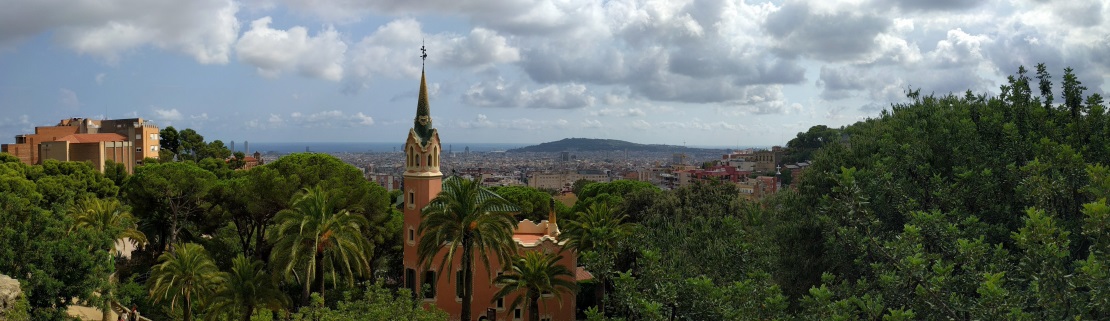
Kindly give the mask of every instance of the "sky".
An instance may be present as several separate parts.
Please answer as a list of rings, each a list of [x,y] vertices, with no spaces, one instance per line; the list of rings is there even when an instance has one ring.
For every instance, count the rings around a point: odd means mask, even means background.
[[[164,127],[193,128],[210,140],[272,142],[403,142],[413,122],[422,62],[427,73],[433,122],[445,143],[499,143],[532,144],[572,137],[618,139],[641,143],[735,147],[780,145],[814,125],[842,126],[877,115],[892,104],[904,102],[907,87],[924,93],[993,94],[1018,67],[1046,63],[1058,86],[1065,67],[1071,66],[1090,93],[1110,93],[1110,0],[1085,1],[1017,0],[797,0],[780,1],[532,0],[0,0],[0,135],[0,143],[12,143],[16,135],[69,118],[144,118]],[[427,48],[427,61],[420,60],[420,46]]]

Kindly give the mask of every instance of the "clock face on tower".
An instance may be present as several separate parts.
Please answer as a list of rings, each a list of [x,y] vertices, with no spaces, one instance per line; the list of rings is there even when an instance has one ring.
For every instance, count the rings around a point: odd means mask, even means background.
[[[431,120],[430,116],[429,116],[423,115],[425,116],[419,116],[417,119],[417,120],[420,124],[425,126],[429,124]]]

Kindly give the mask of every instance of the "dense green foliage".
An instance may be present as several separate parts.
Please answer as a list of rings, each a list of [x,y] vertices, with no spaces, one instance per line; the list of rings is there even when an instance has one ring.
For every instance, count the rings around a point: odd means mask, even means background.
[[[536,251],[530,251],[519,255],[512,260],[505,273],[496,277],[492,282],[502,288],[494,295],[495,301],[512,294],[519,294],[510,304],[508,310],[514,310],[520,306],[528,311],[528,321],[539,321],[539,312],[541,296],[548,294],[561,304],[564,294],[574,292],[579,288],[574,280],[575,274],[565,266],[558,264],[564,256],[552,254],[546,254]]]
[[[257,308],[267,308],[274,311],[282,309],[289,305],[287,297],[275,287],[270,276],[265,269],[265,263],[259,260],[252,260],[242,255],[240,255],[233,259],[232,266],[229,272],[222,272],[216,281],[217,287],[208,302],[208,319],[215,319],[223,315],[237,315],[243,321],[249,321]]]
[[[323,307],[323,299],[317,295],[313,295],[313,303],[292,315],[291,321],[336,321],[359,320],[397,320],[420,321],[440,321],[448,319],[448,315],[443,311],[433,306],[425,309],[422,298],[414,295],[406,289],[401,289],[395,292],[387,289],[380,283],[374,283],[361,290],[353,290],[345,292],[345,299],[337,304],[335,308]]]
[[[107,276],[112,273],[111,257],[103,249],[110,248],[114,235],[121,231],[116,227],[101,229],[78,227],[68,210],[78,199],[112,197],[118,190],[111,181],[95,171],[89,164],[48,161],[42,166],[26,166],[10,155],[2,154],[0,158],[0,272],[20,280],[22,289],[30,307],[29,315],[32,320],[60,320],[65,318],[65,306],[73,300],[100,305],[93,293],[108,287]]]
[[[504,198],[511,203],[521,208],[521,212],[516,215],[517,220],[527,219],[535,222],[539,222],[543,220],[547,220],[551,209],[552,196],[535,188],[524,186],[507,186],[505,187],[496,187],[490,188],[491,191]]]
[[[274,246],[270,261],[286,278],[302,285],[303,289],[302,303],[307,305],[312,292],[325,296],[325,274],[330,274],[334,287],[341,275],[348,285],[353,285],[356,277],[369,275],[370,264],[368,252],[372,250],[372,245],[362,233],[362,229],[369,224],[364,217],[345,210],[338,210],[330,192],[319,187],[305,189],[296,199],[290,209],[281,212],[274,218],[275,228],[270,230],[268,238]]]
[[[218,268],[202,245],[192,243],[172,244],[172,249],[159,256],[159,264],[153,267],[148,285],[151,299],[155,302],[164,304],[170,309],[171,313],[181,311],[184,321],[190,321],[198,304],[212,295],[220,276]]]
[[[812,127],[805,132],[798,133],[797,137],[790,140],[787,144],[787,152],[784,156],[782,162],[787,164],[808,161],[813,157],[813,153],[827,144],[838,142],[841,140],[841,131],[837,129],[828,127],[823,125],[818,125]]]
[[[355,282],[371,279],[371,266],[389,267],[388,262],[399,263],[400,247],[400,219],[389,206],[386,190],[368,183],[357,169],[331,156],[320,154],[295,154],[247,171],[234,171],[227,163],[220,141],[208,143],[193,130],[184,130],[175,142],[163,139],[164,151],[178,150],[159,161],[148,161],[130,176],[121,164],[109,164],[105,174],[97,173],[89,164],[51,161],[28,167],[9,155],[0,154],[0,272],[22,280],[28,318],[35,320],[64,320],[67,305],[78,304],[107,310],[109,301],[138,306],[143,315],[157,319],[203,318],[211,320],[242,319],[271,313],[255,313],[259,309],[287,309],[286,298],[304,285],[303,279],[270,277],[283,265],[270,261],[273,244],[281,238],[266,239],[268,229],[278,226],[277,213],[295,211],[298,190],[317,186],[328,191],[331,208],[361,223],[343,231],[354,242],[349,247],[361,254],[356,278],[313,288],[319,294],[326,288],[347,292]],[[136,240],[139,247],[127,260],[114,251],[114,241],[121,238]],[[328,272],[323,276],[340,278],[349,274]],[[329,241],[337,241],[338,233],[325,234]],[[162,134],[180,134],[168,127]]]
[[[1038,65],[1041,97],[1035,97],[1024,68],[1009,80],[998,97],[972,95],[922,96],[916,91],[908,93],[913,102],[893,106],[878,117],[836,130],[818,126],[792,140],[787,154],[813,163],[791,184],[795,187],[754,204],[738,200],[731,185],[697,184],[652,198],[622,197],[629,216],[642,227],[622,248],[605,308],[588,313],[589,319],[674,320],[728,319],[881,320],[997,319],[1020,320],[1104,319],[1109,317],[1107,268],[1110,264],[1107,230],[1110,225],[1110,171],[1103,165],[1110,152],[1110,126],[1102,97],[1095,95],[1082,97],[1083,87],[1068,69],[1062,81],[1063,105],[1052,105],[1050,76]]]

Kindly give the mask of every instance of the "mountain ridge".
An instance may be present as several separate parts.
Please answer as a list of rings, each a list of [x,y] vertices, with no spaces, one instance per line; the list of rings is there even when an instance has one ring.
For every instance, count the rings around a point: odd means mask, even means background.
[[[610,151],[617,150],[634,151],[657,152],[709,151],[719,149],[701,148],[694,148],[674,145],[656,144],[642,144],[613,139],[579,138],[565,138],[557,141],[547,142],[529,146],[507,150],[507,152],[551,152],[574,151]]]

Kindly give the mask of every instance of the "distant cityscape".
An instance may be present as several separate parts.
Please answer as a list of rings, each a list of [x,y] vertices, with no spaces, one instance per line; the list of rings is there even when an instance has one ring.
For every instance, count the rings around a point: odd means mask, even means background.
[[[665,151],[669,146],[657,145],[643,145],[611,140],[565,139],[579,143],[603,142],[607,144],[618,143],[622,146],[651,146],[648,151],[629,149],[597,151],[595,146],[576,151],[573,145],[557,152],[526,152],[512,150],[537,150],[522,144],[475,143],[445,144],[441,169],[444,174],[481,178],[484,186],[527,186],[555,193],[569,192],[574,182],[581,180],[604,182],[626,179],[649,182],[663,189],[674,189],[701,180],[717,180],[737,184],[742,192],[752,199],[775,193],[782,185],[783,173],[794,176],[806,167],[807,163],[783,164],[783,148],[776,146],[769,148],[690,148],[683,146],[672,146],[674,151]],[[96,120],[85,118],[62,119],[57,125],[36,127],[35,132],[16,136],[13,144],[0,144],[0,151],[12,154],[27,164],[38,164],[47,159],[66,161],[90,161],[97,170],[104,170],[106,160],[123,164],[129,173],[146,158],[157,158],[159,153],[159,126],[141,118],[109,120]],[[401,189],[404,159],[403,144],[394,143],[316,142],[229,142],[230,151],[246,153],[247,168],[293,153],[306,152],[330,154],[362,170],[367,179],[389,190]]]

